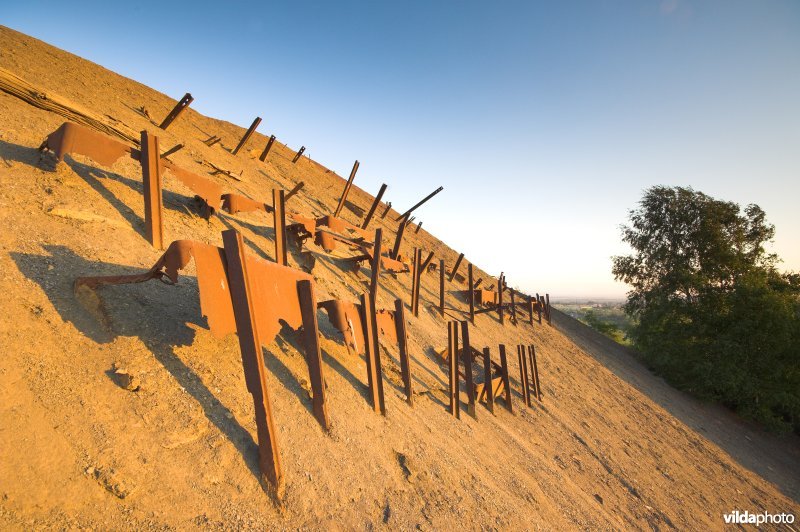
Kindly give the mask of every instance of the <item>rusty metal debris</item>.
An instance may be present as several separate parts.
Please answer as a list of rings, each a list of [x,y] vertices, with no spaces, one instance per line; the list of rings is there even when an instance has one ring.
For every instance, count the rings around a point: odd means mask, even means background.
[[[304,186],[304,182],[301,181],[296,185],[288,192],[285,195],[285,200],[287,201],[293,196],[299,192]]]
[[[379,204],[381,199],[385,192],[387,188],[387,184],[382,184],[377,195],[374,200],[361,226],[362,229],[367,229],[368,226]]]
[[[406,217],[410,215],[414,211],[437,194],[443,190],[443,187],[440,187],[431,193],[401,215],[396,218],[396,221]]]
[[[160,157],[165,159],[167,158],[171,155],[184,148],[184,144],[177,144],[171,148],[160,155],[162,156]]]
[[[284,191],[281,189],[272,189],[273,205],[273,217],[275,236],[275,254],[277,263],[284,266],[288,266],[288,254],[286,229],[285,208],[285,202]]]
[[[263,162],[265,161],[276,139],[275,135],[271,135],[264,149],[259,157],[259,160]]]
[[[404,232],[406,225],[405,220],[402,220],[399,225],[396,234],[395,242],[392,250],[389,257],[396,259],[398,258]]]
[[[263,211],[267,213],[272,213],[274,208],[270,205],[235,193],[227,193],[221,195],[222,209],[231,214],[236,214],[240,212],[246,212]]]
[[[163,249],[163,225],[162,221],[163,209],[163,200],[160,156],[158,138],[145,130],[141,132],[141,148],[140,163],[142,168],[145,228],[145,236],[152,246],[159,250]]]
[[[240,150],[249,139],[255,131],[262,120],[260,117],[256,117],[239,142],[232,152],[233,155],[237,155]]]
[[[297,162],[300,158],[306,149],[305,146],[301,146],[301,147],[297,152],[294,157],[292,161],[293,164]]]
[[[334,212],[333,216],[338,217],[344,205],[350,190],[356,174],[359,168],[360,164],[357,159],[354,164],[349,177],[346,183],[342,193],[338,204]]]
[[[391,209],[392,205],[392,203],[390,202],[388,202],[384,211],[381,216],[381,219],[384,219]]]
[[[418,234],[422,226],[423,221],[420,221],[417,226],[415,230],[415,234]]]
[[[237,181],[242,181],[241,177],[243,173],[243,169],[238,175],[227,169],[220,167],[217,165],[208,161],[203,162],[212,168],[211,175],[223,174]]]
[[[455,276],[464,257],[464,253],[459,254],[459,255],[451,272],[448,281],[452,282]]]
[[[206,146],[211,147],[215,145],[220,142],[222,141],[221,137],[215,135],[211,135],[207,140],[202,141]]]
[[[175,106],[165,118],[159,126],[159,129],[166,130],[169,126],[192,102],[194,98],[192,97],[190,93],[186,93],[184,96]]]

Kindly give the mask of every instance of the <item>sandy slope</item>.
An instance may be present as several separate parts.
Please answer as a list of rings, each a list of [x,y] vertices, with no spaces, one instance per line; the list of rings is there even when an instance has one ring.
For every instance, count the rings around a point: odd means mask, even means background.
[[[237,338],[214,339],[200,316],[196,282],[190,270],[174,288],[156,282],[101,290],[105,317],[90,314],[73,296],[70,283],[79,275],[132,272],[150,266],[159,255],[143,238],[141,179],[137,162],[122,160],[109,169],[77,156],[56,167],[51,156],[40,157],[35,147],[64,120],[0,92],[0,292],[0,526],[13,529],[77,527],[111,528],[266,527],[449,529],[454,527],[511,529],[626,528],[722,528],[722,513],[735,509],[800,512],[799,506],[591,357],[550,326],[500,325],[494,315],[480,315],[471,333],[473,345],[491,347],[496,358],[498,343],[534,342],[538,348],[545,403],[526,409],[515,392],[515,415],[498,408],[496,417],[480,406],[476,418],[454,419],[445,412],[446,376],[433,351],[446,343],[445,321],[431,308],[438,290],[438,275],[424,276],[420,317],[409,321],[417,398],[413,409],[403,401],[396,350],[384,351],[388,417],[376,416],[366,402],[364,358],[350,356],[323,313],[319,314],[332,430],[326,435],[311,415],[306,370],[295,333],[287,329],[266,353],[287,487],[285,506],[276,508],[258,485],[252,402],[244,387]],[[290,205],[308,214],[328,214],[336,204],[343,179],[307,159],[291,166],[292,150],[279,145],[266,165],[253,158],[266,142],[260,133],[237,158],[228,153],[244,130],[189,110],[165,134],[134,111],[143,104],[157,120],[166,114],[174,100],[98,66],[0,26],[0,66],[131,127],[158,132],[164,149],[179,141],[188,145],[173,160],[205,176],[202,158],[243,174],[243,183],[212,176],[227,189],[266,199],[272,187],[290,188],[302,179],[307,185]],[[258,254],[273,256],[271,218],[257,214],[200,219],[186,189],[167,177],[165,239],[189,238],[221,245],[220,231],[236,227]],[[357,298],[369,277],[343,268],[341,262],[314,249],[318,298]],[[383,276],[380,305],[388,309],[395,297],[409,298],[409,276]],[[457,254],[423,230],[407,239],[404,253],[419,245],[452,263]],[[116,384],[110,373],[122,366],[140,378],[141,390],[131,393]],[[354,187],[344,217],[356,222],[358,208],[367,209],[372,197]],[[103,217],[104,221],[84,222],[52,215],[54,207]],[[222,136],[224,146],[206,147],[201,141],[213,134]],[[396,228],[387,216],[384,232],[388,245]],[[512,387],[519,390],[517,363],[512,359]],[[464,304],[451,294],[449,304],[463,310]]]

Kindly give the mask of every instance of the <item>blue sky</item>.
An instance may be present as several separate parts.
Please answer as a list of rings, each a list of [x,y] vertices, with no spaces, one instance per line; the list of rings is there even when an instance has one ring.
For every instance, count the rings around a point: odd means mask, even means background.
[[[305,145],[310,156],[346,176],[355,158],[362,161],[356,183],[374,194],[382,182],[390,184],[386,198],[399,208],[408,207],[441,184],[446,189],[418,212],[426,228],[490,273],[505,271],[510,285],[563,297],[623,297],[627,287],[612,280],[610,256],[626,252],[618,229],[645,189],[656,184],[690,186],[720,199],[761,205],[778,230],[773,248],[784,260],[783,268],[800,271],[800,55],[800,1],[662,1],[434,2],[223,2],[204,4],[14,2],[3,6],[0,23],[47,41],[177,98],[189,90],[195,97],[194,109],[247,127],[256,114],[264,119],[259,129],[293,146]]]

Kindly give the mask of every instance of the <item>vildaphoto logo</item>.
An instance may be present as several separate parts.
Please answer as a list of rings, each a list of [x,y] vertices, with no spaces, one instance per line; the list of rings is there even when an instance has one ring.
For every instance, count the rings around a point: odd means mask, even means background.
[[[723,515],[725,524],[752,524],[759,526],[762,524],[792,524],[795,520],[795,516],[790,513],[781,513],[771,514],[767,512],[757,513],[736,510]]]

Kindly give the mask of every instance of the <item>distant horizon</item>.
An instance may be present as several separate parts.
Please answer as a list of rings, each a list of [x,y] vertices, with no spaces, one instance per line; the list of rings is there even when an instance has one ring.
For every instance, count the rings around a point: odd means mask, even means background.
[[[192,10],[148,1],[122,6],[92,1],[78,5],[48,4],[46,18],[37,2],[7,5],[3,24],[99,64],[175,98],[191,91],[196,111],[247,128],[256,115],[264,118],[258,132],[274,135],[292,147],[307,146],[307,155],[344,177],[356,159],[362,162],[355,185],[374,195],[382,183],[390,185],[385,199],[402,212],[441,184],[445,190],[414,214],[428,231],[493,276],[505,271],[509,285],[559,298],[624,299],[629,287],[612,279],[611,256],[629,253],[618,231],[647,188],[655,185],[688,186],[722,200],[761,205],[777,232],[771,251],[782,257],[781,271],[800,271],[800,213],[795,204],[800,194],[800,108],[796,103],[800,87],[800,3],[782,0],[763,5],[740,1],[722,3],[667,0],[650,4],[578,3],[430,4],[319,3],[214,5]],[[133,19],[145,20],[150,12],[158,12],[157,22],[137,25],[135,36],[125,32]],[[196,28],[214,28],[213,39]]]

